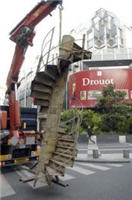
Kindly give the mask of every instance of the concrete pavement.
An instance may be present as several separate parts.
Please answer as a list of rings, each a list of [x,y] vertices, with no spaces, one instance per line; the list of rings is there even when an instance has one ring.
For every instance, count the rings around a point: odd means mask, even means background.
[[[99,163],[126,163],[131,162],[132,158],[132,154],[130,154],[130,158],[128,159],[123,158],[123,155],[119,153],[114,154],[114,153],[110,154],[100,154],[102,155],[98,157],[100,158],[94,158],[91,156],[86,155],[88,154],[78,154],[77,159],[76,157],[76,161],[81,162],[92,162],[96,163],[94,162]]]
[[[123,144],[118,144],[120,143],[114,144],[101,144],[97,145],[97,143],[95,144],[90,144],[90,146],[85,144],[85,145],[82,144],[78,146],[78,148],[79,152],[77,156],[76,161],[81,162],[86,162],[109,163],[127,163],[132,161],[132,144],[127,143]],[[93,158],[93,150],[97,150],[99,153],[99,157],[97,158]],[[125,158],[124,159],[123,153],[124,149],[129,157]],[[90,154],[89,152],[90,150]]]

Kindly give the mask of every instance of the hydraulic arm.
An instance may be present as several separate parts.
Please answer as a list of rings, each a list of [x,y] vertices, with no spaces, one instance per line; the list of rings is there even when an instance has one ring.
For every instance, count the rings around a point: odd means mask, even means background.
[[[24,56],[28,46],[32,46],[33,44],[33,39],[35,35],[34,29],[35,27],[42,19],[51,14],[51,12],[55,9],[57,5],[62,3],[62,0],[49,0],[45,1],[43,0],[35,6],[25,17],[11,32],[10,35],[11,35],[10,39],[16,43],[15,51],[14,54],[11,66],[8,74],[7,83],[7,92],[9,96],[9,107],[10,127],[10,131],[11,135],[14,135],[19,136],[19,134],[18,130],[21,126],[19,108],[19,103],[17,99],[18,76],[22,65],[24,60]]]

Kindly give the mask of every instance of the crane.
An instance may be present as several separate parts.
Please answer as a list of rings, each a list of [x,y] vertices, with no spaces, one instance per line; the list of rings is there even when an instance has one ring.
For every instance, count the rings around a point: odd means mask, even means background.
[[[14,164],[18,163],[18,159],[23,162],[32,159],[32,155],[38,155],[37,133],[36,130],[29,129],[23,128],[22,116],[26,116],[30,116],[30,120],[35,121],[36,115],[36,111],[34,108],[32,111],[29,109],[22,109],[22,113],[21,113],[17,94],[17,90],[19,85],[18,80],[19,74],[23,63],[25,58],[25,56],[28,46],[33,46],[33,39],[35,36],[35,27],[45,18],[49,15],[55,10],[57,6],[62,4],[62,0],[41,0],[24,18],[20,21],[10,33],[10,40],[16,44],[14,53],[12,61],[8,75],[6,83],[7,87],[7,91],[6,92],[8,96],[8,107],[4,106],[0,106],[0,123],[1,147],[0,162],[0,166]],[[23,158],[25,155],[25,160],[20,158]]]
[[[14,54],[10,69],[8,75],[6,85],[7,83],[7,92],[9,96],[9,108],[10,128],[10,135],[14,135],[19,138],[19,129],[21,126],[19,106],[19,102],[17,98],[17,94],[18,78],[20,70],[24,61],[25,54],[27,49],[29,45],[33,47],[33,39],[35,35],[35,31],[34,30],[37,24],[46,17],[51,14],[51,12],[55,9],[57,5],[62,4],[62,0],[51,0],[45,1],[43,0],[35,6],[25,17],[25,18],[21,20],[18,24],[10,33],[10,39],[14,42],[16,43],[15,51]]]
[[[34,103],[40,107],[38,115],[38,119],[40,126],[39,132],[43,135],[41,145],[40,153],[38,161],[34,166],[35,170],[32,171],[33,177],[26,179],[21,179],[22,182],[26,182],[34,180],[34,186],[38,180],[42,180],[40,181],[47,182],[50,186],[51,182],[53,182],[62,186],[66,186],[59,181],[59,176],[64,176],[65,172],[65,168],[68,166],[72,167],[77,153],[76,147],[77,139],[67,133],[59,127],[61,112],[62,110],[66,84],[68,73],[68,68],[71,63],[76,62],[80,60],[90,58],[92,53],[84,50],[84,45],[81,47],[75,43],[75,39],[69,35],[65,35],[60,42],[58,62],[57,65],[46,65],[44,71],[41,71],[38,66],[36,75],[31,85],[31,95],[34,99]],[[28,47],[33,45],[33,39],[35,35],[35,27],[39,22],[53,11],[58,5],[62,4],[62,0],[49,0],[45,1],[43,0],[29,12],[23,20],[11,31],[10,36],[11,40],[16,43],[15,51],[10,69],[8,74],[7,81],[7,91],[9,98],[9,119],[10,123],[9,138],[9,142],[7,138],[7,142],[14,146],[16,145],[19,149],[17,153],[19,159],[19,152],[22,150],[18,146],[25,142],[25,137],[27,137],[28,145],[36,144],[35,139],[31,138],[37,133],[29,130],[27,131],[21,131],[21,126],[19,102],[17,97],[18,79],[19,73],[23,63],[25,54]],[[78,123],[77,128],[79,131],[79,126],[80,120],[78,116],[77,119]],[[26,143],[24,148],[22,149],[25,155]],[[28,148],[29,155],[31,153],[30,149]],[[3,127],[6,128],[5,124]]]

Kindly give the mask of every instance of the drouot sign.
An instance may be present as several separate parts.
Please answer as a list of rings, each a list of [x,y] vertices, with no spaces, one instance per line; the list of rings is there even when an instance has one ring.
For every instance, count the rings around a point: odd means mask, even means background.
[[[112,79],[103,79],[97,80],[99,79],[93,80],[92,80],[88,78],[82,78],[83,86],[94,85],[103,85],[114,84],[114,80]]]

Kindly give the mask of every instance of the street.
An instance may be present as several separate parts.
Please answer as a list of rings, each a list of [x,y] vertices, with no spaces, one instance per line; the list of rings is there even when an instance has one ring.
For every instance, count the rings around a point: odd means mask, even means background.
[[[132,194],[132,163],[107,163],[92,163],[76,162],[73,168],[68,168],[65,175],[62,179],[64,183],[68,183],[70,185],[68,187],[64,188],[60,186],[53,184],[50,187],[43,183],[38,183],[35,189],[32,182],[26,183],[22,183],[18,180],[22,177],[26,176],[30,176],[30,173],[24,170],[20,169],[20,167],[10,167],[2,169],[2,172],[0,176],[1,180],[1,194],[2,200],[26,200],[30,199],[35,200],[35,199],[39,200],[43,199],[48,200],[62,200],[60,199],[69,200],[67,199],[74,200],[105,200],[131,200]],[[121,147],[122,149],[121,145],[118,145],[118,151]],[[80,146],[80,152],[82,148]],[[125,147],[128,148],[128,145]]]

